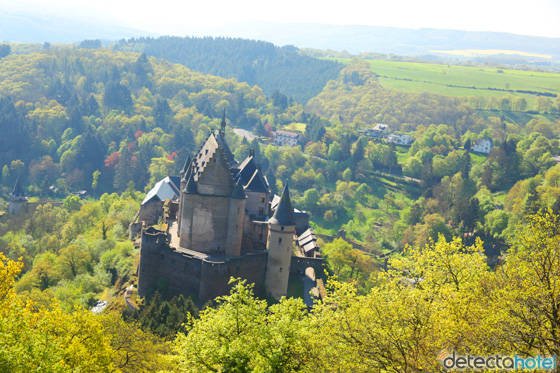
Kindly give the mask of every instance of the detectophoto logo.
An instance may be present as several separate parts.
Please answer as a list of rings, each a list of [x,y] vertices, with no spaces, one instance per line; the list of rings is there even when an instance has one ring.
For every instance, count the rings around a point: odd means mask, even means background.
[[[447,350],[443,350],[438,354],[437,358],[440,362],[445,370],[453,371],[458,370],[517,370],[521,369],[530,370],[534,370],[551,371],[556,368],[556,356],[548,357],[542,357],[540,354],[535,357],[521,357],[517,355],[512,356],[492,355],[494,356],[462,355],[457,355],[455,351],[450,354]]]

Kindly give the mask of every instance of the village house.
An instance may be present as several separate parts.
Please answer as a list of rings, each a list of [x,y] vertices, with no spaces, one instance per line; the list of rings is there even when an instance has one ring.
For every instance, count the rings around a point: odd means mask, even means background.
[[[483,138],[476,140],[472,149],[474,152],[478,152],[487,154],[490,153],[493,148],[493,142],[491,138]]]
[[[288,146],[293,147],[298,145],[303,144],[303,136],[299,133],[293,131],[283,130],[279,130],[274,133],[274,144],[281,146]]]
[[[391,131],[389,125],[378,123],[372,128],[363,128],[364,131],[368,136],[382,138],[386,138],[390,135]]]
[[[391,134],[390,136],[389,134],[387,141],[388,143],[392,143],[400,145],[409,145],[412,143],[412,139],[410,135],[405,134],[403,135]]]

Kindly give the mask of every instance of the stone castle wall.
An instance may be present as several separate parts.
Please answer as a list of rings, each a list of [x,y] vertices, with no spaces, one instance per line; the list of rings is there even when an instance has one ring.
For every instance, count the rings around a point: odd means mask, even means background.
[[[261,217],[268,216],[269,212],[269,194],[260,192],[244,191],[247,196],[246,209],[249,215],[257,217]]]
[[[142,235],[142,242],[138,278],[138,294],[143,297],[151,294],[157,290],[166,290],[171,294],[181,294],[191,297],[201,304],[218,296],[228,294],[230,290],[229,281],[231,277],[239,277],[247,279],[249,283],[255,284],[255,292],[260,291],[264,285],[267,253],[263,251],[258,253],[251,253],[222,261],[211,261],[175,250],[167,245],[165,232],[159,231],[152,233],[144,231]]]

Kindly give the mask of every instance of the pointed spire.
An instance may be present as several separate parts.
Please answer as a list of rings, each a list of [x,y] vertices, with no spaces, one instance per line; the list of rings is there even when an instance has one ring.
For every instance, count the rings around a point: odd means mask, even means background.
[[[295,226],[295,222],[293,214],[293,209],[290,198],[289,193],[288,181],[287,179],[281,196],[280,201],[273,215],[269,220],[269,223],[272,224],[288,226]]]
[[[194,173],[190,172],[190,175],[188,180],[184,191],[189,194],[198,194],[196,182],[194,179]]]
[[[185,175],[192,162],[192,159],[190,155],[189,155],[185,163],[183,168],[180,173],[182,177],[184,175]]]
[[[193,173],[193,162],[190,162],[184,174],[181,175],[183,176],[181,182],[185,182],[186,183],[189,179],[190,177]]]
[[[221,133],[225,133],[226,127],[226,111],[224,107],[223,115],[221,123],[221,127],[220,131]]]
[[[16,197],[20,197],[24,196],[23,187],[22,189],[20,177],[18,174],[12,193],[12,196]]]
[[[235,186],[231,197],[234,198],[238,198],[242,199],[246,198],[246,195],[244,191],[243,185],[240,179],[239,178]]]

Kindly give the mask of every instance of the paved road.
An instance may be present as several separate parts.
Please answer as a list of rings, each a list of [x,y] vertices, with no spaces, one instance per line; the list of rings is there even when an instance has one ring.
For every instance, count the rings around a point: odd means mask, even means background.
[[[315,271],[312,267],[308,267],[305,272],[304,281],[304,300],[305,304],[309,307],[313,307],[313,299],[310,293],[311,293],[312,289],[316,287],[315,275]]]
[[[238,136],[247,138],[248,141],[252,141],[257,137],[251,132],[243,129],[235,128],[233,130],[235,134],[239,135]]]

